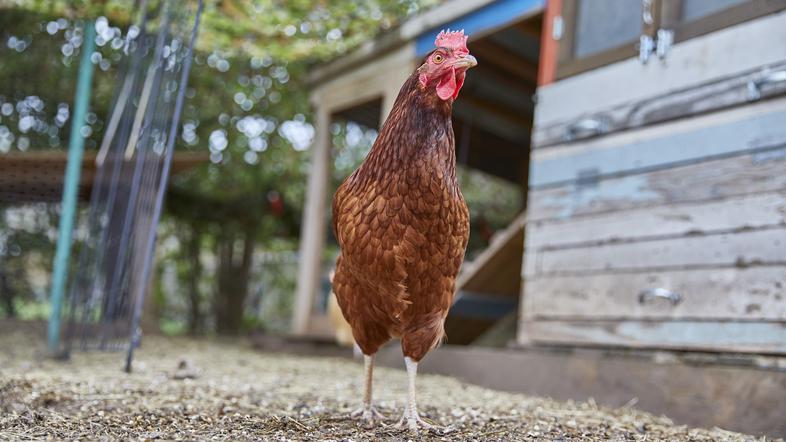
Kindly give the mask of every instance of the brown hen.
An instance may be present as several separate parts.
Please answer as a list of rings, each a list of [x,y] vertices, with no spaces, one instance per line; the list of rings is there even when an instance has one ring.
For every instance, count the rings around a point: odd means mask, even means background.
[[[352,415],[371,422],[380,415],[371,404],[371,384],[374,356],[381,346],[393,338],[400,338],[409,378],[408,402],[398,426],[406,425],[412,430],[433,427],[418,416],[415,398],[415,380],[418,362],[444,338],[444,320],[452,303],[456,276],[462,263],[469,234],[468,210],[456,179],[454,134],[451,122],[452,104],[463,84],[466,70],[477,64],[475,58],[468,53],[464,32],[442,32],[435,41],[437,47],[405,82],[377,139],[363,164],[342,183],[333,199],[333,228],[341,249],[337,262],[333,285],[341,311],[351,326],[354,339],[364,354],[365,366],[365,391],[362,408]]]

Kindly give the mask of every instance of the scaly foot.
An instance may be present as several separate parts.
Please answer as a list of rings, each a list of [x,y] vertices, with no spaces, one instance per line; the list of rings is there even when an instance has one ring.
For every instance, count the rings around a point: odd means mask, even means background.
[[[376,419],[380,421],[384,420],[384,416],[373,406],[367,407],[364,406],[352,412],[349,416],[353,419],[361,420],[365,421],[367,427],[374,427]]]
[[[418,434],[420,427],[429,431],[442,432],[443,428],[425,421],[417,412],[411,413],[409,409],[406,407],[404,413],[399,421],[395,424],[394,428],[403,430],[406,426],[411,432]]]

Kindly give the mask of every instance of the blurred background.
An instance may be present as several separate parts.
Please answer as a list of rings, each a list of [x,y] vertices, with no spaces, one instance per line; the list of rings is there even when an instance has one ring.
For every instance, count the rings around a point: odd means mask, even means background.
[[[458,374],[495,387],[566,398],[593,397],[620,405],[634,395],[644,408],[697,424],[726,423],[737,429],[785,434],[781,395],[786,388],[786,102],[786,0],[410,0],[328,1],[226,0],[205,2],[176,136],[161,220],[145,227],[158,235],[150,278],[142,281],[132,245],[126,267],[103,280],[95,262],[124,253],[121,229],[98,241],[96,226],[113,233],[115,215],[149,222],[151,212],[128,210],[123,192],[115,199],[126,212],[95,209],[105,138],[125,80],[135,75],[134,53],[149,58],[166,23],[162,2],[0,0],[0,317],[44,321],[52,315],[50,296],[77,83],[89,25],[96,29],[87,58],[94,74],[88,112],[78,134],[85,144],[66,288],[73,306],[96,303],[80,320],[106,323],[107,293],[124,292],[117,316],[130,321],[131,287],[139,287],[143,333],[193,336],[254,335],[262,347],[274,339],[347,344],[346,327],[331,302],[330,275],[338,250],[330,228],[330,204],[334,190],[364,159],[400,87],[430,49],[440,28],[465,29],[479,66],[470,72],[454,108],[458,176],[472,217],[470,241],[446,328],[450,344],[431,359],[431,371]],[[175,54],[171,72],[182,72],[187,36],[194,22],[192,4],[162,51]],[[504,376],[482,376],[472,357],[478,348],[502,349],[493,357]],[[130,97],[128,128],[145,92],[140,85]],[[92,284],[94,296],[81,301],[80,276]],[[161,83],[162,98],[180,90],[180,83]]]
[[[145,315],[152,315],[165,333],[236,333],[259,329],[280,333],[289,331],[296,282],[298,241],[314,131],[313,110],[309,104],[307,73],[319,62],[340,56],[411,15],[435,5],[437,1],[389,1],[327,4],[307,2],[207,2],[176,146],[183,166],[172,179],[160,228],[152,301]],[[37,183],[51,180],[34,195],[3,188],[0,243],[2,314],[25,319],[48,318],[48,292],[62,188],[63,175],[83,31],[78,17],[97,16],[94,85],[85,133],[87,155],[97,153],[107,124],[129,27],[134,24],[130,2],[15,2],[2,8],[0,59],[0,161],[12,168],[25,157],[39,160]],[[470,256],[485,248],[493,231],[504,227],[523,206],[522,188],[489,175],[464,168],[460,174],[479,234],[472,237]],[[329,126],[333,143],[331,189],[360,164],[375,138],[378,129],[350,121],[336,121]],[[228,262],[227,248],[253,256],[243,263]],[[325,265],[333,261],[338,249],[333,239],[325,250]],[[81,195],[84,208],[89,197],[90,183],[83,177]],[[228,304],[241,304],[243,309],[226,310]]]

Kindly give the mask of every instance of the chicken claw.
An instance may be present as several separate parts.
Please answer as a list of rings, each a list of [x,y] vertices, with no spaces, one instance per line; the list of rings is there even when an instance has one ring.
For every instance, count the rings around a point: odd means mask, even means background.
[[[351,419],[363,420],[368,427],[373,427],[375,423],[375,420],[384,421],[384,416],[373,406],[368,408],[366,407],[362,407],[352,412],[350,415]]]
[[[412,432],[417,434],[419,431],[419,427],[429,431],[442,432],[443,428],[439,426],[426,422],[423,418],[422,419],[416,411],[413,416],[411,415],[408,407],[405,407],[404,413],[398,422],[393,427],[400,430],[407,428]]]

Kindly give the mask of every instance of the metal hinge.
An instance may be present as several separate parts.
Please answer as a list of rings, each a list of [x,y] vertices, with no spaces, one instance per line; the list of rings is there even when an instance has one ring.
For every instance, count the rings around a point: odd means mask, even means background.
[[[786,70],[773,71],[765,70],[758,78],[749,80],[747,84],[748,98],[751,101],[759,100],[761,97],[761,88],[770,85],[774,85],[786,82]]]
[[[564,27],[564,21],[562,16],[558,15],[553,18],[552,25],[552,37],[555,41],[559,41],[563,35]]]
[[[639,61],[643,64],[647,63],[655,47],[655,43],[653,39],[648,35],[641,35],[639,43]]]
[[[639,43],[639,59],[642,64],[646,64],[653,53],[657,55],[659,59],[663,60],[666,56],[673,45],[674,33],[672,30],[664,29],[658,29],[655,40],[648,35],[641,35]]]
[[[661,60],[665,59],[666,55],[670,50],[673,45],[674,39],[674,31],[667,29],[658,29],[657,33],[656,54]]]

